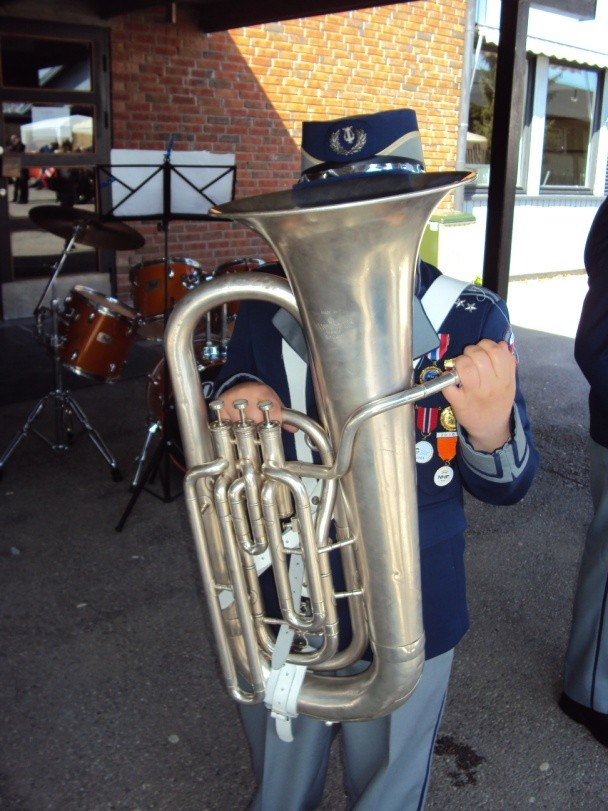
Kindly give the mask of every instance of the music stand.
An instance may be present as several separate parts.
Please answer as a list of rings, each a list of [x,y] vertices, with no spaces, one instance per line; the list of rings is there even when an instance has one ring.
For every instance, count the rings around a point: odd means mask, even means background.
[[[53,388],[39,400],[28,415],[24,424],[11,441],[0,458],[0,479],[5,464],[19,445],[30,433],[34,433],[54,450],[67,452],[72,433],[69,422],[74,415],[97,449],[109,465],[114,481],[121,481],[122,477],[116,461],[97,430],[92,426],[83,410],[63,383],[62,362],[60,350],[62,339],[59,333],[59,304],[56,292],[56,280],[70,252],[76,243],[98,248],[115,249],[139,248],[145,243],[143,237],[131,228],[119,222],[103,222],[93,213],[83,209],[45,205],[34,207],[30,212],[30,217],[35,224],[65,239],[63,251],[53,266],[50,277],[34,311],[36,335],[42,337],[42,325],[45,314],[50,311],[52,331],[48,344],[52,352],[53,376]],[[51,400],[54,404],[55,437],[53,441],[35,429],[34,425]],[[50,310],[42,305],[50,290]]]
[[[173,137],[159,163],[160,153],[148,151],[113,150],[112,159],[118,161],[110,167],[98,167],[103,178],[99,187],[111,189],[112,207],[110,213],[118,218],[158,219],[158,228],[164,233],[163,324],[164,329],[169,315],[168,282],[171,267],[169,245],[169,222],[174,219],[216,220],[206,213],[210,207],[232,200],[235,174],[234,155],[214,155],[210,153],[177,152],[172,163]],[[169,374],[163,377],[162,419],[150,421],[141,452],[137,458],[138,465],[130,489],[132,495],[115,529],[121,531],[143,489],[168,504],[180,493],[172,495],[170,479],[172,451],[175,445],[167,433],[169,411]],[[144,465],[151,442],[156,435],[161,438],[145,468]],[[160,496],[147,486],[160,474],[162,492]],[[201,162],[196,164],[197,155]]]

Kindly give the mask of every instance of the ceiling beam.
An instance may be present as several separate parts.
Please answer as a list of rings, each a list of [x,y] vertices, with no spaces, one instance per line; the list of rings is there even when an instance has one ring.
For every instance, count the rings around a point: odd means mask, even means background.
[[[198,26],[203,33],[212,33],[247,26],[281,21],[388,5],[393,4],[388,0],[320,0],[286,0],[282,3],[278,3],[274,0],[262,0],[238,2],[231,3],[227,0],[202,0],[198,5]],[[420,2],[420,0],[406,0],[406,2]]]
[[[121,0],[106,0],[102,2],[96,2],[99,16],[103,19],[111,19],[111,18],[137,12],[162,5],[162,2],[150,2],[150,0],[124,0],[122,3]]]
[[[174,19],[175,6],[187,6],[195,10],[198,27],[203,33],[213,33],[247,26],[349,11],[392,4],[391,0],[285,0],[280,4],[273,0],[183,0],[175,2],[147,0],[93,0],[101,19],[107,19],[154,8],[164,4],[167,10],[167,20]],[[420,2],[420,0],[405,0],[405,2]]]

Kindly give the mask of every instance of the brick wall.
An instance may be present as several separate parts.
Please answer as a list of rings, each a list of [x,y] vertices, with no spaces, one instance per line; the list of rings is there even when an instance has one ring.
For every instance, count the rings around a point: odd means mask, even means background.
[[[113,148],[166,150],[171,135],[175,134],[174,150],[235,152],[237,164],[236,198],[288,188],[298,176],[301,120],[336,118],[351,114],[410,106],[417,110],[428,170],[453,169],[455,161],[466,0],[454,0],[450,3],[425,1],[238,29],[208,36],[197,31],[189,17],[187,6],[179,9],[177,25],[165,24],[161,8],[157,17],[148,13],[117,18],[112,27]],[[271,259],[270,248],[249,229],[230,223],[175,219],[169,226],[169,255],[195,258],[207,272],[221,262],[249,254]],[[164,237],[154,222],[131,222],[146,238],[146,246],[136,254],[118,253],[118,290],[121,300],[129,300],[128,266],[136,262],[164,256]]]

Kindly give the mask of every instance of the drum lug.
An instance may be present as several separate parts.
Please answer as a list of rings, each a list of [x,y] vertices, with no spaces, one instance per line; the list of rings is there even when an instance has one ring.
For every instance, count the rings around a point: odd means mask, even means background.
[[[199,274],[193,273],[187,273],[182,278],[182,285],[189,291],[193,290],[200,284],[201,278]]]

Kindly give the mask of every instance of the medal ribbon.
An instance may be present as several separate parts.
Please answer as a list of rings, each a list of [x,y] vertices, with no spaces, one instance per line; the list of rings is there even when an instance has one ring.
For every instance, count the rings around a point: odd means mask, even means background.
[[[456,451],[458,438],[457,432],[437,432],[436,436],[437,444],[437,449],[439,457],[448,465],[456,455]]]
[[[449,343],[450,339],[450,335],[446,333],[438,333],[438,337],[440,341],[439,346],[434,350],[426,354],[426,357],[431,360],[438,360],[442,358],[445,354],[447,350]]]
[[[423,408],[425,407],[416,407],[416,423],[417,427],[423,436],[427,436],[435,430],[438,422],[439,408],[435,407]]]

